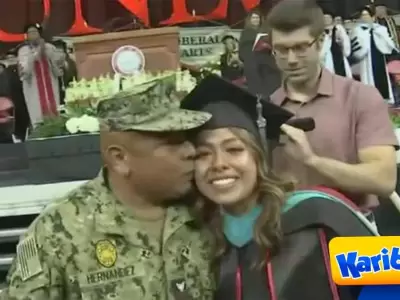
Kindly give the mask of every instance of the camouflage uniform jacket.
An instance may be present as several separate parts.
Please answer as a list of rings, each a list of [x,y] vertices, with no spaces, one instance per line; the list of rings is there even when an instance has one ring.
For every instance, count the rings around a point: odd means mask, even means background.
[[[212,245],[208,232],[193,229],[188,225],[192,219],[186,208],[176,207],[168,209],[161,241],[152,240],[145,232],[135,229],[133,218],[127,215],[125,207],[116,200],[104,183],[103,175],[70,193],[66,198],[52,204],[35,220],[17,247],[17,256],[9,273],[8,280],[9,287],[2,294],[7,300],[100,300],[104,299],[127,300],[173,300],[196,299],[207,300],[212,299],[215,284],[210,265],[212,250]]]

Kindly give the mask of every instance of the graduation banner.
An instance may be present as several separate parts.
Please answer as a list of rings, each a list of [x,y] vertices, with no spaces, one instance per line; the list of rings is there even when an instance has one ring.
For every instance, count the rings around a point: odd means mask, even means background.
[[[227,26],[218,26],[216,27],[203,27],[181,28],[180,33],[180,48],[181,62],[189,65],[200,66],[210,62],[214,63],[219,61],[221,55],[224,51],[224,46],[222,40],[225,36],[232,36],[239,41],[241,30],[235,30],[231,29]]]
[[[192,66],[201,66],[207,63],[214,63],[219,61],[221,55],[224,51],[224,46],[222,40],[227,35],[233,36],[238,42],[242,29],[232,29],[227,26],[216,26],[214,27],[201,27],[181,28],[179,41],[180,45],[180,54],[182,63]],[[65,37],[56,37],[53,39],[61,39],[65,41],[69,52],[72,58],[74,58],[73,44],[71,38]]]

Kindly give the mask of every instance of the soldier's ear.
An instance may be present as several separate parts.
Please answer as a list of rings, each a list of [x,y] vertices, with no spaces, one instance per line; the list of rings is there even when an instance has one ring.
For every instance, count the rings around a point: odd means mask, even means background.
[[[125,146],[121,141],[121,134],[117,132],[110,132],[102,131],[100,135],[100,142],[101,154],[104,165],[111,170],[117,173],[122,176],[128,176],[130,171],[129,166],[129,155],[128,151]]]
[[[110,145],[103,153],[103,158],[104,162],[107,167],[108,168],[123,177],[129,176],[130,173],[129,160],[126,149],[117,145]]]

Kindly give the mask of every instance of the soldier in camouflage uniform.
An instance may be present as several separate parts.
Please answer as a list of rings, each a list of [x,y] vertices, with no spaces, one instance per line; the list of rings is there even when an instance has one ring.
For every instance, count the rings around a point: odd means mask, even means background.
[[[212,243],[207,232],[192,225],[193,218],[186,204],[170,204],[185,194],[191,189],[194,149],[185,139],[183,132],[204,124],[211,116],[205,113],[179,109],[179,100],[173,88],[174,76],[141,85],[130,93],[122,93],[111,99],[101,101],[98,106],[98,113],[101,126],[101,148],[105,167],[98,177],[73,191],[64,198],[54,202],[33,222],[17,247],[17,255],[8,277],[9,287],[2,293],[6,300],[58,300],[67,299],[100,300],[104,299],[127,300],[149,300],[212,299],[214,280],[210,266],[212,259]]]

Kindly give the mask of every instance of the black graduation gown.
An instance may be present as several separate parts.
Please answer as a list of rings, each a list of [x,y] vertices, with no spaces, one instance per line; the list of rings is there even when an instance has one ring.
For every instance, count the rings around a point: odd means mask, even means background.
[[[281,84],[281,75],[279,70],[276,65],[275,60],[270,50],[260,51],[253,51],[253,47],[258,33],[256,29],[248,28],[242,31],[239,43],[239,56],[244,65],[244,74],[246,78],[246,82],[248,89],[251,93],[263,95],[265,99],[269,99],[269,97]]]
[[[379,51],[376,45],[375,40],[373,36],[373,30],[370,30],[370,41],[371,49],[370,47],[373,72],[373,76],[375,84],[375,86],[379,91],[384,99],[390,99],[389,85],[386,68],[386,56]]]
[[[26,132],[30,125],[29,113],[28,112],[23,92],[22,83],[19,76],[18,71],[18,67],[16,64],[8,66],[5,72],[7,74],[7,78],[10,96],[14,104],[15,110],[15,118],[16,122],[15,127],[15,134],[20,140],[25,140]]]
[[[299,204],[291,210],[283,215],[282,223],[284,232],[284,237],[281,249],[272,259],[270,267],[254,268],[254,259],[268,253],[261,253],[255,243],[252,242],[240,249],[231,247],[221,263],[219,284],[215,300],[310,300],[356,300],[360,291],[361,287],[343,287],[337,286],[330,280],[329,260],[325,263],[329,256],[327,252],[329,239],[339,236],[368,236],[372,235],[359,219],[352,214],[347,208],[340,204],[322,198],[313,198]],[[241,291],[237,290],[238,275],[241,280]],[[237,297],[240,291],[242,297]],[[238,273],[238,266],[242,269]]]
[[[336,42],[337,29],[336,25],[332,30],[332,34],[331,38],[332,40],[332,44],[330,50],[331,50],[334,67],[335,72],[336,74],[341,76],[346,77],[346,71],[344,61],[344,57],[342,49],[340,45]]]

